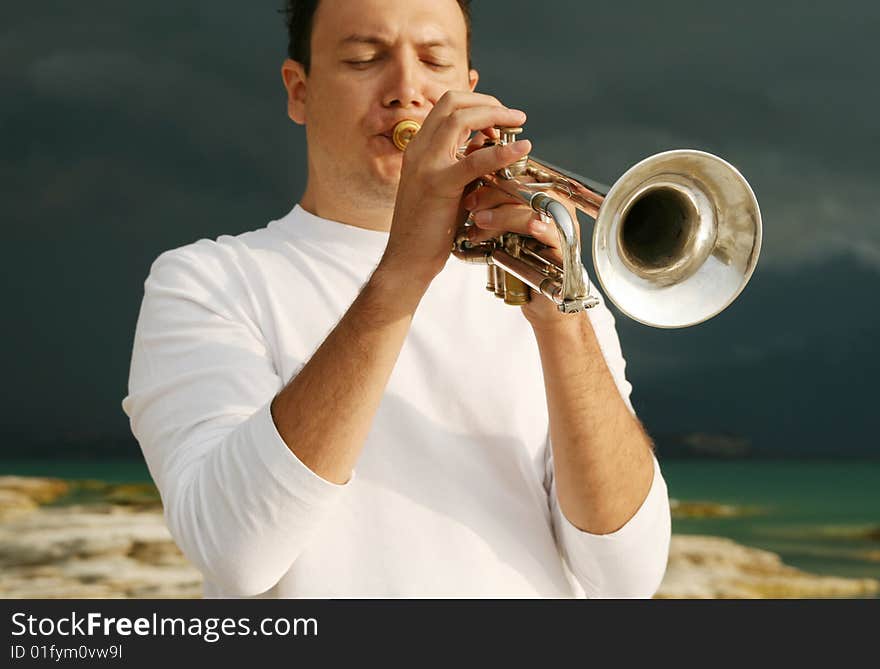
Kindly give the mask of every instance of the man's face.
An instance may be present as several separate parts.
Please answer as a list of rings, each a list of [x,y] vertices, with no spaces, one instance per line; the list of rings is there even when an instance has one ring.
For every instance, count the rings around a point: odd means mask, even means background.
[[[402,153],[394,146],[390,135],[396,123],[407,118],[421,122],[446,90],[473,90],[478,75],[468,69],[466,23],[456,0],[321,0],[314,16],[311,46],[311,69],[298,91],[287,85],[291,96],[290,115],[297,123],[305,123],[309,150],[310,176],[339,190],[341,196],[359,198],[364,204],[393,205],[402,162]]]

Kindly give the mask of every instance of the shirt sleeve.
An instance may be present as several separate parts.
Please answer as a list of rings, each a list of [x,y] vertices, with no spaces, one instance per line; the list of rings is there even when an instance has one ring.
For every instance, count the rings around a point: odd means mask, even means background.
[[[652,455],[654,471],[651,486],[641,505],[632,517],[618,530],[609,534],[597,535],[582,531],[570,522],[561,511],[557,494],[551,445],[548,438],[546,453],[545,488],[548,492],[552,523],[561,555],[588,598],[651,598],[659,588],[667,566],[671,534],[671,518],[667,487],[656,456]],[[600,295],[600,304],[589,310],[589,316],[607,364],[624,401],[635,417],[635,411],[630,400],[632,387],[625,377],[625,364],[613,317]]]
[[[666,570],[671,536],[671,520],[667,489],[656,457],[652,456],[654,464],[653,480],[646,498],[634,515],[623,527],[609,534],[597,535],[582,531],[571,523],[560,510],[555,479],[551,477],[550,503],[552,520],[560,552],[570,570],[582,587],[587,598],[651,598],[659,588]],[[549,464],[552,471],[552,455]]]
[[[352,483],[335,484],[320,477],[299,460],[278,433],[270,412],[271,401],[283,385],[256,320],[250,293],[228,250],[207,239],[164,253],[157,258],[147,279],[133,344],[128,396],[121,402],[161,496],[170,533],[187,558],[227,596],[253,596],[270,588],[288,571],[333,503]]]

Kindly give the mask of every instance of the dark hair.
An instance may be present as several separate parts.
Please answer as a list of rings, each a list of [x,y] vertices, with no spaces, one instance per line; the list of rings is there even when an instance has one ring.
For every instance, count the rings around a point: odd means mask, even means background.
[[[287,0],[285,9],[281,10],[286,16],[289,40],[288,47],[288,56],[293,60],[302,64],[306,72],[309,72],[311,59],[310,54],[311,38],[314,14],[319,4],[319,0]],[[471,29],[470,0],[457,0],[465,20],[467,35],[467,51],[469,68],[471,65]]]

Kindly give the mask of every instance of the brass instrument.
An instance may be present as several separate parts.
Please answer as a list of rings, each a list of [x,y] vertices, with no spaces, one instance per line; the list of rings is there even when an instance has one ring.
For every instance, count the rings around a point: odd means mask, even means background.
[[[597,304],[581,261],[580,233],[577,221],[554,195],[562,195],[595,221],[592,245],[594,267],[606,296],[626,315],[646,325],[663,328],[687,327],[707,320],[727,308],[743,290],[755,268],[760,251],[762,231],[760,210],[752,189],[737,169],[715,155],[695,150],[675,150],[655,154],[634,165],[609,188],[529,156],[500,171],[482,177],[481,183],[495,187],[526,204],[557,229],[563,258],[562,268],[538,239],[508,232],[488,241],[472,244],[466,237],[468,222],[457,233],[452,253],[465,262],[488,264],[487,289],[514,305],[527,303],[533,290],[552,300],[563,313],[576,313]],[[392,140],[402,152],[420,128],[419,123],[406,119],[395,126]],[[516,139],[522,128],[498,128],[500,137],[486,144],[508,144]]]

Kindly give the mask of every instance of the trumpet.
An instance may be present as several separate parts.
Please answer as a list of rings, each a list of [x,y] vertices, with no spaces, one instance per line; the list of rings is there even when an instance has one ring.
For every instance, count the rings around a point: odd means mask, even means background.
[[[488,265],[487,289],[508,304],[521,305],[529,301],[533,292],[553,301],[562,313],[577,313],[598,305],[581,258],[580,227],[563,202],[567,201],[594,221],[592,244],[593,267],[605,295],[625,315],[646,325],[662,328],[680,328],[695,325],[719,314],[738,297],[751,277],[760,253],[762,229],[760,209],[751,187],[737,169],[719,157],[699,150],[682,149],[657,153],[630,167],[610,188],[529,155],[496,172],[482,177],[479,184],[494,187],[531,207],[544,221],[553,224],[559,235],[562,266],[547,247],[534,238],[507,232],[485,242],[471,243],[467,238],[468,219],[456,234],[451,253],[462,261]],[[392,139],[402,152],[421,128],[415,120],[403,120],[395,126]],[[523,128],[498,128],[499,139],[486,141],[486,146],[514,142]],[[465,157],[464,149],[458,150],[458,159]]]

